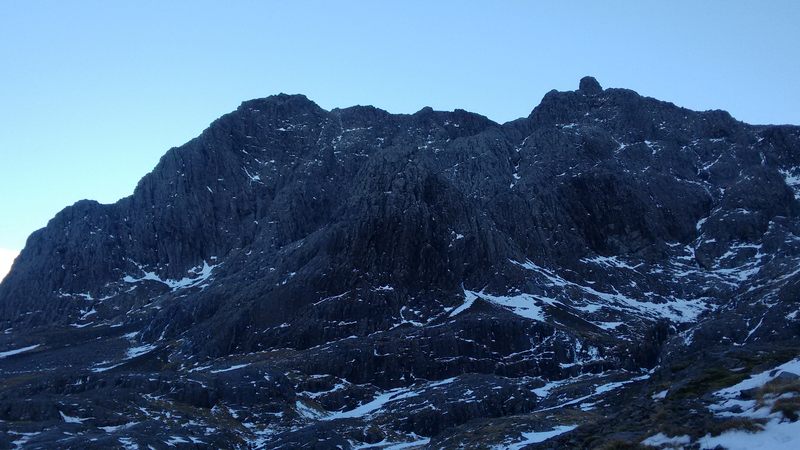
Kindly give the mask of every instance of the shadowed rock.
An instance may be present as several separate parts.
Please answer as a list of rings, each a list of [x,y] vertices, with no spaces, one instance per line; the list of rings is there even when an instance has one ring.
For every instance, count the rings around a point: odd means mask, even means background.
[[[249,101],[212,123],[199,137],[168,151],[130,196],[108,206],[84,200],[62,211],[32,235],[0,288],[0,431],[33,446],[67,448],[192,444],[222,448],[301,447],[313,439],[317,448],[351,447],[363,444],[428,442],[480,448],[511,441],[523,432],[582,422],[596,436],[611,436],[644,420],[634,414],[609,427],[597,417],[632,404],[645,412],[652,395],[637,395],[641,383],[676,383],[676,400],[707,382],[706,356],[728,361],[728,352],[779,347],[798,338],[800,130],[796,127],[753,126],[739,122],[723,111],[696,112],[621,89],[603,89],[594,78],[584,77],[577,91],[548,93],[528,117],[502,124],[463,110],[393,114],[367,105],[326,111],[302,95],[283,94]],[[591,447],[598,443],[570,441],[564,447]],[[672,367],[687,380],[671,379]],[[695,403],[682,410],[704,410]]]

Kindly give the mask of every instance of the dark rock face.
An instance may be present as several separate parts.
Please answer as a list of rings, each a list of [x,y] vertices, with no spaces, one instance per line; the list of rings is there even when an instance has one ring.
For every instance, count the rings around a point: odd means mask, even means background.
[[[602,88],[598,81],[594,77],[586,76],[581,79],[579,83],[579,92],[583,93],[586,95],[596,95],[602,93]]]
[[[798,289],[800,282],[800,127],[750,126],[721,111],[694,112],[622,89],[603,89],[594,78],[584,77],[576,92],[549,92],[527,118],[501,124],[467,111],[441,112],[426,108],[408,116],[361,106],[325,111],[303,96],[285,94],[246,102],[183,146],[171,149],[128,197],[108,206],[85,200],[65,209],[31,237],[0,289],[0,439],[40,447],[76,448],[163,445],[238,448],[350,448],[365,444],[413,443],[443,448],[505,443],[531,423],[581,421],[596,435],[604,423],[590,405],[626,405],[625,396],[649,389],[648,379],[671,380],[665,365],[712,351],[725,362],[727,350],[786,346],[800,335]]]

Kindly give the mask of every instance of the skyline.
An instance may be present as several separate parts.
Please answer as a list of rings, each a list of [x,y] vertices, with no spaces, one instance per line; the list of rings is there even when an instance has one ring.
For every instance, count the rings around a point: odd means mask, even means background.
[[[800,73],[799,5],[789,1],[771,2],[769,9],[745,2],[618,2],[605,6],[582,1],[554,7],[515,1],[487,7],[477,2],[378,4],[354,1],[342,6],[313,1],[292,4],[241,2],[223,7],[209,2],[140,2],[134,6],[88,1],[71,4],[45,1],[0,4],[0,58],[14,63],[0,74],[0,193],[0,264],[0,279],[4,262],[24,245],[25,239],[62,209],[85,197],[109,204],[131,194],[138,180],[152,169],[166,151],[200,134],[214,119],[235,109],[242,101],[284,92],[305,94],[325,109],[368,103],[393,113],[412,113],[428,105],[440,111],[461,108],[504,122],[528,115],[549,89],[574,90],[581,76],[594,75],[604,87],[621,87],[692,109],[723,109],[746,123],[800,123],[800,87],[796,81]]]

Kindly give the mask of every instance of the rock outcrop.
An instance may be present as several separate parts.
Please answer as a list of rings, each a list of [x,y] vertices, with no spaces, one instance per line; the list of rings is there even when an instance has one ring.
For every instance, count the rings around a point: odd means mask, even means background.
[[[447,447],[507,443],[527,425],[586,423],[570,437],[607,423],[609,413],[590,412],[601,404],[622,410],[620,399],[693,374],[667,369],[702,354],[729,362],[729,352],[753,347],[777,360],[800,333],[798,289],[800,282],[800,127],[754,126],[737,121],[724,111],[695,112],[623,89],[603,89],[593,77],[584,77],[576,92],[549,92],[528,117],[502,124],[463,110],[443,112],[428,108],[403,116],[364,105],[326,111],[302,95],[281,95],[245,102],[185,145],[169,150],[131,195],[110,206],[84,200],[67,208],[31,236],[0,290],[0,439],[53,448],[186,445],[203,447],[354,448],[362,444],[401,443]]]

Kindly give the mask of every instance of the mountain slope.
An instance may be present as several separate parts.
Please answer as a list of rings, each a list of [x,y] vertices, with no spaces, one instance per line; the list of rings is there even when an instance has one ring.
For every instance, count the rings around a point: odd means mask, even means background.
[[[60,212],[45,228],[34,233],[0,287],[1,348],[14,353],[0,359],[0,430],[45,446],[84,448],[88,445],[180,445],[351,448],[380,442],[443,446],[513,443],[524,426],[549,429],[585,424],[562,435],[573,440],[631,404],[615,398],[650,391],[658,384],[687,382],[704,371],[704,364],[672,371],[701,353],[717,365],[752,347],[761,352],[750,368],[786,362],[798,333],[800,127],[744,125],[722,111],[695,112],[622,89],[604,89],[588,76],[574,92],[549,92],[528,117],[500,125],[469,111],[440,112],[427,108],[408,116],[362,106],[326,111],[302,96],[279,95],[247,102],[216,121],[196,139],[169,151],[128,197],[108,206],[84,200]],[[697,424],[697,416],[675,414],[669,420]],[[629,441],[644,440],[645,429],[622,436]],[[639,408],[656,408],[654,398]]]

